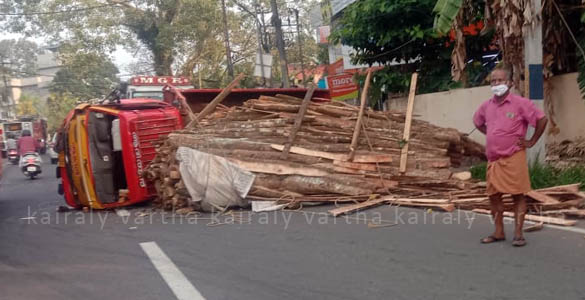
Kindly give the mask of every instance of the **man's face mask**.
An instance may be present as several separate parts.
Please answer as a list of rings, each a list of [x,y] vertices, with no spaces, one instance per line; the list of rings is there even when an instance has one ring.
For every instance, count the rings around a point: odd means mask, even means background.
[[[499,84],[501,85],[492,86],[491,89],[494,95],[498,96],[502,96],[503,95],[508,91],[509,87],[505,84]]]

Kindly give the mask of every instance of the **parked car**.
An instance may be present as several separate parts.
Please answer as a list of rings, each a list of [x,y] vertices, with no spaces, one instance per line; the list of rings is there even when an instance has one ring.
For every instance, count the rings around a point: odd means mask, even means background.
[[[47,151],[50,157],[51,163],[52,164],[57,164],[58,162],[58,154],[54,149],[55,144],[57,139],[57,133],[55,133],[51,136],[49,136],[47,147]]]

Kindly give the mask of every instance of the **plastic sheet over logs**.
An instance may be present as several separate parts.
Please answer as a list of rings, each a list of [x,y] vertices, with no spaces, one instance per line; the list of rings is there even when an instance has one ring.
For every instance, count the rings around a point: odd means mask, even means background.
[[[222,211],[229,207],[247,207],[249,204],[246,198],[254,182],[255,175],[222,157],[198,151],[194,149],[185,147],[179,147],[176,154],[182,179],[191,197],[191,201],[198,203],[203,211]]]

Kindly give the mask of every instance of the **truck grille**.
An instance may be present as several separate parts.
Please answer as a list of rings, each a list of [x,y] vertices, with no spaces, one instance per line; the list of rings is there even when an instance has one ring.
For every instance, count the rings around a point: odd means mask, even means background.
[[[138,137],[139,147],[143,161],[146,165],[153,160],[156,154],[155,148],[157,143],[161,138],[166,136],[173,131],[177,129],[177,119],[174,117],[164,117],[162,118],[158,118],[140,119],[136,121],[136,133]]]

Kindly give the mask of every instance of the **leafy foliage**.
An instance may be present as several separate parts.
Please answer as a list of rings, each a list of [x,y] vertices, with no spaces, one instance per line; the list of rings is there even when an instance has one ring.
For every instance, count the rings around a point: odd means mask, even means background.
[[[7,64],[2,72],[14,77],[24,77],[33,75],[36,71],[37,68],[35,59],[30,59],[35,57],[40,52],[38,45],[34,42],[23,39],[9,39],[0,41],[0,60]]]
[[[331,38],[333,42],[339,42],[352,47],[356,50],[356,54],[353,58],[354,62],[364,64],[380,63],[387,66],[384,70],[375,72],[370,93],[374,98],[379,97],[381,92],[388,93],[404,93],[408,90],[410,79],[410,72],[419,71],[418,92],[425,92],[439,91],[447,89],[454,84],[450,77],[450,58],[451,48],[444,37],[439,37],[433,28],[434,19],[432,13],[436,0],[363,0],[354,3],[346,8],[338,26],[333,30]]]
[[[98,53],[112,53],[117,45],[124,45],[129,48],[135,48],[139,43],[151,51],[155,72],[159,75],[172,75],[172,67],[176,54],[177,47],[185,40],[197,40],[197,36],[207,34],[210,28],[216,28],[220,18],[217,17],[218,8],[215,0],[169,0],[163,1],[141,0],[85,0],[81,1],[69,0],[20,0],[1,8],[9,12],[24,13],[24,15],[3,20],[12,31],[32,35],[49,37],[52,41],[61,45],[61,52],[76,53],[80,51]]]
[[[451,29],[453,23],[458,14],[464,0],[438,0],[433,10],[434,13],[436,13],[434,24],[434,29],[438,32],[442,34],[448,33]]]
[[[48,129],[49,132],[53,132],[58,129],[70,110],[74,108],[78,100],[69,93],[65,92],[66,93],[57,94],[53,93],[47,100],[47,114],[45,115],[47,119]]]
[[[119,71],[114,64],[105,56],[90,53],[88,54],[78,54],[71,58],[56,74],[50,88],[51,92],[57,94],[67,94],[77,99],[86,100],[93,98],[99,98],[108,93],[113,85],[117,84],[119,81],[116,75]]]
[[[19,99],[16,107],[17,115],[22,116],[44,116],[47,110],[45,105],[42,100],[38,97],[31,95],[27,94],[23,94]]]

